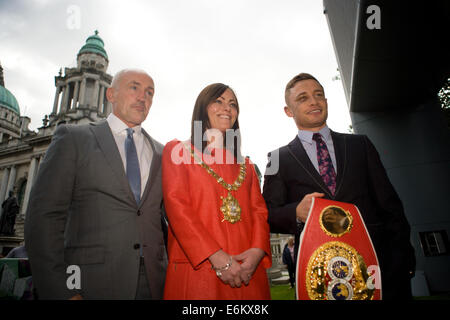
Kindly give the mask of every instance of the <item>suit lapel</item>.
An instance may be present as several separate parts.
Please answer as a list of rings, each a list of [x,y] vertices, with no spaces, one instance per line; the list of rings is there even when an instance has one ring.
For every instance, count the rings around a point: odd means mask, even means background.
[[[331,198],[334,198],[324,183],[322,178],[315,168],[308,156],[299,138],[296,135],[295,139],[288,144],[288,149],[290,153],[296,161],[310,177],[321,189],[325,193]]]
[[[149,194],[151,189],[157,180],[156,178],[161,166],[161,156],[162,150],[159,150],[159,149],[153,140],[143,128],[142,131],[145,137],[148,141],[149,142],[153,152],[151,165],[150,168],[150,173],[148,177],[147,181],[142,197],[141,201],[140,206],[144,203]]]
[[[91,123],[91,127],[90,127],[93,132],[98,144],[104,155],[107,162],[110,166],[119,183],[123,185],[127,191],[127,197],[133,205],[137,205],[127,179],[125,172],[124,167],[117,145],[113,136],[110,128],[106,120],[98,123]]]
[[[331,135],[332,137],[336,160],[337,167],[336,178],[336,189],[335,196],[337,195],[341,187],[344,180],[344,176],[346,171],[347,155],[346,140],[346,136],[342,134],[337,133],[331,130]]]

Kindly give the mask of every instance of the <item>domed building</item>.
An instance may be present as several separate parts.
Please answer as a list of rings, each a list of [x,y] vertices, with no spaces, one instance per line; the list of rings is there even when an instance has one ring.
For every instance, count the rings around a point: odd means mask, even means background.
[[[23,243],[23,226],[32,184],[40,164],[49,145],[57,125],[61,123],[81,124],[99,121],[106,118],[111,111],[111,105],[106,98],[106,90],[111,84],[112,76],[107,73],[109,59],[105,49],[103,41],[96,30],[93,35],[89,36],[77,54],[77,66],[73,68],[67,68],[61,69],[55,79],[55,94],[52,107],[49,114],[43,115],[42,126],[38,128],[37,132],[29,130],[30,118],[20,114],[20,109],[18,101],[12,92],[6,88],[3,69],[0,63],[0,205],[7,198],[10,191],[14,192],[20,207],[20,213],[16,219],[15,232],[13,236],[0,236],[0,254],[5,253],[11,249]],[[3,213],[0,206],[0,218]]]
[[[82,46],[77,55],[77,68],[65,68],[63,76],[61,69],[58,76],[55,77],[55,84],[56,88],[53,109],[49,117],[49,126],[62,122],[77,123],[83,123],[101,120],[105,118],[111,111],[106,98],[106,88],[108,88],[112,80],[112,76],[106,73],[109,61],[108,56],[104,48],[104,42],[98,35],[98,30],[95,34],[88,37],[84,46]]]
[[[26,129],[29,123],[29,117],[20,117],[20,110],[18,102],[16,98],[5,86],[4,76],[3,73],[3,69],[0,62],[0,143],[1,145],[4,141],[8,141],[11,137],[15,138],[19,137],[21,133],[21,129]]]

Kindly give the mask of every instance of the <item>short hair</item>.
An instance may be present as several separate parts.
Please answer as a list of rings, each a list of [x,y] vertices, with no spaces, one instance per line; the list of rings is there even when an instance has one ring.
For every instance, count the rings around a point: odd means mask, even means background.
[[[288,106],[288,104],[289,90],[295,86],[298,82],[306,80],[315,80],[322,88],[323,90],[323,86],[321,84],[315,77],[308,73],[300,73],[291,79],[287,84],[285,90],[285,101]]]
[[[111,83],[111,87],[117,89],[118,89],[121,78],[126,74],[130,72],[139,73],[144,74],[151,78],[146,71],[142,70],[143,69],[130,68],[128,69],[123,69],[117,72],[114,76]]]

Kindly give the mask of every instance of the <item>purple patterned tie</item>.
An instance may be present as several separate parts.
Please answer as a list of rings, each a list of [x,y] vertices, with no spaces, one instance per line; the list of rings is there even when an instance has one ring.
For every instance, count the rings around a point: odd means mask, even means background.
[[[318,133],[314,133],[312,140],[316,141],[317,149],[317,156],[319,168],[319,172],[325,184],[334,196],[336,187],[336,175],[326,143],[323,141],[321,135]]]

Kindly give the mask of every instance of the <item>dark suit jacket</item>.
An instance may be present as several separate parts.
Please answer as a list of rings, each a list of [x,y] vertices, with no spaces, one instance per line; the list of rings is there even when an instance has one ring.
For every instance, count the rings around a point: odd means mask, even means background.
[[[36,180],[31,192],[25,225],[25,242],[32,270],[33,279],[39,298],[50,299],[67,299],[80,292],[84,299],[135,299],[140,262],[139,245],[143,245],[144,259],[152,298],[162,299],[167,259],[161,223],[162,192],[161,185],[161,157],[163,146],[154,140],[143,131],[153,150],[153,157],[148,181],[139,206],[135,202],[114,137],[107,122],[103,121],[86,125],[61,125],[56,129],[52,141],[40,166]],[[81,270],[81,290],[68,290],[66,283],[69,276],[66,272],[68,265],[78,265]]]
[[[336,192],[334,197],[329,191],[319,174],[311,162],[298,136],[287,145],[269,154],[269,161],[268,168],[275,164],[274,161],[279,161],[279,168],[276,174],[266,175],[263,190],[263,194],[269,210],[269,221],[271,232],[294,234],[296,238],[296,253],[302,226],[296,224],[296,207],[305,195],[314,192],[326,193],[324,198],[354,204],[359,208],[376,250],[382,273],[383,298],[410,297],[410,272],[415,270],[415,261],[414,250],[410,243],[410,228],[405,216],[401,201],[389,180],[375,147],[365,135],[342,134],[331,131],[337,163]],[[279,155],[277,160],[275,155]]]

